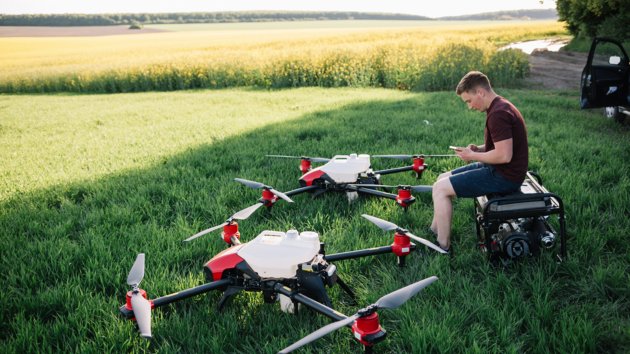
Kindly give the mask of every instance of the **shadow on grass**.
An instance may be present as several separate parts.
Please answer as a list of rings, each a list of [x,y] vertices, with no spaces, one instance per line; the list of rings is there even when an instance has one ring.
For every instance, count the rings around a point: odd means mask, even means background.
[[[65,351],[141,350],[146,345],[129,339],[136,334],[128,322],[115,318],[116,307],[124,300],[126,275],[137,253],[147,253],[147,276],[142,286],[159,296],[200,283],[202,263],[224,247],[215,234],[186,245],[180,241],[206,227],[221,223],[234,212],[255,203],[260,194],[232,181],[236,177],[259,181],[284,191],[297,187],[299,160],[265,159],[264,154],[300,155],[330,157],[337,154],[361,153],[378,154],[443,153],[448,145],[478,141],[483,118],[468,119],[452,93],[436,93],[399,101],[373,102],[350,105],[338,110],[316,112],[290,122],[275,124],[165,159],[160,165],[91,182],[47,189],[9,201],[0,207],[2,277],[5,289],[1,296],[3,308],[0,335],[8,351],[32,351],[43,347]],[[381,235],[358,216],[366,211],[400,224],[401,217],[419,231],[431,218],[430,197],[422,196],[405,216],[389,201],[366,199],[349,206],[343,194],[311,201],[308,195],[295,196],[295,205],[278,204],[271,215],[262,210],[240,225],[244,240],[249,240],[262,230],[310,229],[339,236],[340,240],[330,240],[341,251],[387,244],[389,239],[366,240],[356,235],[368,232]],[[573,293],[572,285],[588,292],[572,300],[589,304],[594,300],[602,302],[581,312],[588,315],[604,310],[619,314],[587,321],[576,341],[589,338],[586,348],[605,349],[611,339],[619,343],[613,350],[626,346],[613,322],[628,320],[627,262],[625,272],[604,264],[595,265],[583,260],[572,260],[567,269],[554,265],[541,266],[537,271],[550,279],[549,297]],[[198,322],[217,313],[206,308],[194,316],[199,300],[163,311],[165,319],[155,324],[164,339],[152,343],[149,349],[169,351],[253,351],[256,339],[273,344],[264,351],[274,352],[298,337],[298,331],[276,342],[259,333],[258,326],[279,316],[277,312],[250,314],[260,320],[249,319],[250,303],[237,301],[236,308],[193,331],[208,330],[216,337],[187,346],[175,337],[190,338],[188,323],[168,324],[179,310]],[[471,256],[472,251],[449,265],[442,260],[427,260],[421,265],[434,268],[448,277],[476,278],[475,268],[464,262],[484,262]],[[453,160],[432,160],[425,181],[415,181],[408,173],[382,177],[386,184],[431,184],[437,174],[462,164]],[[504,300],[503,287],[485,282],[481,290],[489,292],[480,321],[492,319],[496,310]],[[456,211],[455,235],[469,233],[474,223],[467,209]],[[562,178],[562,161],[571,155],[564,151],[551,165],[552,181]],[[531,273],[522,268],[504,280],[508,289],[524,291],[517,272]],[[447,308],[457,305],[445,296],[451,289],[427,290]],[[558,343],[543,339],[555,352],[571,348],[573,338],[566,336]],[[423,350],[436,350],[440,334],[429,331],[419,337],[429,341]],[[501,352],[514,349],[503,339],[484,344]],[[437,319],[432,328],[453,331],[460,325]],[[393,334],[394,349],[405,351],[412,350],[399,335]],[[396,167],[401,162],[372,159],[374,168]],[[360,261],[354,272],[370,274],[371,259]],[[272,325],[272,332],[286,333],[296,321]],[[610,252],[605,243],[584,247],[588,253]],[[574,310],[571,304],[560,303],[554,314],[566,315]],[[529,335],[522,337],[525,349],[545,336]],[[248,323],[230,331],[230,316]],[[535,137],[541,134],[535,124],[549,125],[543,118],[534,118]],[[595,286],[582,282],[585,271],[594,277]],[[451,278],[450,282],[465,292],[467,284]],[[547,323],[550,333],[560,334],[563,329]],[[328,322],[319,320],[308,327],[309,331]],[[612,253],[623,258],[627,246]],[[474,310],[476,304],[468,302],[461,307]],[[481,325],[484,331],[493,332],[493,325]],[[537,167],[544,168],[546,162],[534,160]],[[505,335],[519,335],[522,327]],[[384,290],[367,295],[372,300]],[[365,292],[371,292],[370,284],[362,285]],[[560,128],[552,133],[564,137]],[[523,315],[536,315],[535,308]],[[405,285],[396,280],[394,288]],[[461,344],[470,347],[472,339]],[[570,195],[569,201],[581,200]]]

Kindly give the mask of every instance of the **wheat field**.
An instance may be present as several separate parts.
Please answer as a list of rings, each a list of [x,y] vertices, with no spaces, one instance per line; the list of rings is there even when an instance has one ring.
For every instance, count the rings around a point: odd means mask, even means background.
[[[285,24],[269,23],[243,24],[167,25],[154,26],[165,31],[158,33],[92,37],[24,37],[0,38],[0,92],[10,93],[29,92],[123,92],[252,86],[271,88],[311,86],[332,87],[382,87],[415,90],[435,90],[450,89],[453,81],[472,68],[484,70],[493,75],[496,83],[508,83],[527,74],[528,68],[527,57],[516,50],[497,51],[501,46],[511,42],[546,37],[567,35],[561,23],[549,21],[509,22],[466,22],[412,21],[405,23],[390,21],[318,21]]]

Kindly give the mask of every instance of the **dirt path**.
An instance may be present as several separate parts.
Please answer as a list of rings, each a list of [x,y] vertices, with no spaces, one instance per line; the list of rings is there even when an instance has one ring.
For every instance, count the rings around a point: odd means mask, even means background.
[[[564,89],[579,90],[581,73],[586,63],[587,53],[569,52],[560,51],[558,52],[553,52],[545,50],[536,50],[529,56],[530,66],[530,76],[524,81],[533,88],[550,89]]]

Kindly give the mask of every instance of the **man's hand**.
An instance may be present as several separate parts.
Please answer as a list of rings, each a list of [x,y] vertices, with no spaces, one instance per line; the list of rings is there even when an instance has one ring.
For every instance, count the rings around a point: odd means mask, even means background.
[[[455,153],[463,160],[467,162],[474,160],[475,151],[469,146],[465,148],[461,148],[460,150],[455,150]],[[476,147],[474,144],[473,147],[474,145],[476,149]]]

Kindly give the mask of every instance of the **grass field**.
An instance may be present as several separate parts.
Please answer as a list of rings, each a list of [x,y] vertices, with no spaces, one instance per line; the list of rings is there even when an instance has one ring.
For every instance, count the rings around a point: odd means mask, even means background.
[[[381,89],[305,88],[273,91],[242,89],[103,95],[0,95],[0,172],[2,179],[0,206],[0,268],[2,317],[0,323],[0,352],[202,352],[273,353],[330,321],[308,310],[294,316],[282,313],[278,306],[265,305],[257,292],[239,295],[221,314],[214,308],[220,294],[203,295],[154,312],[152,342],[139,338],[133,324],[117,316],[127,290],[125,279],[137,253],[147,253],[146,275],[142,285],[153,298],[203,282],[202,264],[224,247],[216,234],[183,245],[181,241],[196,232],[224,221],[227,216],[253,203],[260,194],[232,181],[235,176],[264,182],[284,191],[297,187],[297,161],[265,159],[264,154],[327,156],[351,152],[375,154],[447,153],[447,146],[482,141],[483,114],[468,111],[453,92],[419,93]],[[630,352],[630,255],[627,239],[630,229],[630,131],[595,112],[579,112],[577,93],[498,89],[521,109],[529,126],[530,168],[540,173],[547,188],[563,197],[567,210],[569,260],[557,265],[550,254],[507,270],[496,270],[476,251],[471,200],[455,202],[454,227],[455,258],[413,253],[406,268],[398,269],[392,255],[336,263],[340,274],[358,294],[359,306],[367,305],[386,293],[433,274],[441,279],[398,310],[379,312],[389,338],[375,348],[378,352],[571,353]],[[396,223],[422,235],[432,216],[431,196],[421,195],[406,214],[386,199],[362,198],[349,206],[344,195],[326,195],[314,200],[302,194],[293,205],[278,204],[270,215],[260,211],[241,224],[242,240],[249,240],[264,229],[285,231],[290,228],[318,231],[329,253],[390,244],[392,239],[359,216],[364,212]],[[360,352],[361,347],[342,329],[300,352],[322,353]],[[463,164],[455,159],[433,160],[420,183],[432,183],[440,172]],[[336,287],[330,293],[336,308],[349,315],[356,310]],[[417,184],[409,174],[382,177],[387,184]],[[397,166],[395,161],[372,160],[374,168]]]
[[[504,22],[377,21],[312,21],[292,23],[274,23],[190,25],[164,25],[155,27],[172,31],[158,33],[92,37],[22,37],[0,38],[0,93],[72,92],[106,93],[251,86],[278,88],[312,86],[335,87],[343,86],[396,88],[410,90],[433,90],[450,89],[463,74],[472,68],[481,69],[492,75],[497,83],[507,84],[525,75],[528,67],[527,59],[521,52],[509,50],[496,53],[497,48],[510,42],[566,35],[562,23],[548,21]]]

